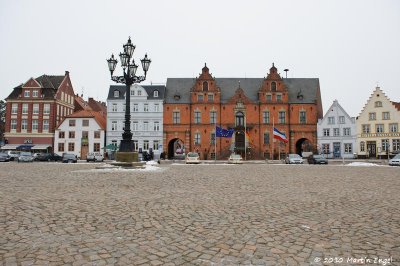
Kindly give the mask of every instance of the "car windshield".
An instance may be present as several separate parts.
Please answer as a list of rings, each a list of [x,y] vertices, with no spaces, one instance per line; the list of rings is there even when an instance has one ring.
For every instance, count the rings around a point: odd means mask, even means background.
[[[70,158],[75,159],[75,155],[71,154],[66,154],[65,153],[64,158],[70,159],[72,159]]]
[[[289,154],[289,158],[299,158],[301,157],[297,154]]]
[[[27,152],[23,152],[19,155],[24,156],[31,156],[31,153]]]
[[[400,159],[400,154],[398,154],[392,159]]]
[[[232,157],[230,158],[235,159],[239,159],[242,157],[238,154],[234,154],[230,156]]]
[[[321,155],[314,155],[314,158],[317,159],[323,159],[325,158]]]
[[[198,157],[198,154],[196,153],[188,153],[188,155],[186,156],[191,157]]]

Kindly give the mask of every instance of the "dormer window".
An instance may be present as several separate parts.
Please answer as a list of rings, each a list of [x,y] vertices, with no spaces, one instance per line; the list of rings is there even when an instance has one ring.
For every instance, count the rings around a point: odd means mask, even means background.
[[[153,97],[155,97],[155,98],[159,96],[159,93],[156,89],[153,93]]]
[[[181,95],[176,94],[174,96],[174,100],[178,101],[178,99],[179,101],[181,97],[179,96]]]
[[[140,90],[138,90],[138,96],[141,96],[142,95],[142,91]]]
[[[275,92],[276,90],[276,82],[271,82],[271,91]]]
[[[30,91],[29,90],[25,90],[24,93],[24,97],[30,97]]]
[[[117,90],[115,90],[114,93],[114,98],[118,98],[120,94],[121,93]]]
[[[380,101],[376,101],[375,103],[375,107],[382,107],[382,102]]]
[[[208,83],[209,82],[205,81],[203,83],[203,91],[208,91]]]

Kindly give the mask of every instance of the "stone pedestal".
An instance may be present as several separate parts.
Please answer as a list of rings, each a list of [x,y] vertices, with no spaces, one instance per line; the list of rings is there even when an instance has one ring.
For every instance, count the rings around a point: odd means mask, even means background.
[[[117,153],[116,151],[116,161],[119,162],[125,162],[127,163],[136,162],[140,161],[138,159],[138,153],[136,152],[122,152],[118,151]]]

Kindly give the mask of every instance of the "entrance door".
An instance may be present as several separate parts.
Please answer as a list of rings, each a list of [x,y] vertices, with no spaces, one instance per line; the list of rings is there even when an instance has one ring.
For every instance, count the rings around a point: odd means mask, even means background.
[[[333,145],[333,152],[334,158],[339,158],[341,154],[341,147],[340,142],[334,142]]]
[[[236,153],[241,155],[244,159],[245,145],[245,138],[244,131],[237,131],[235,134],[235,151]]]
[[[81,156],[79,157],[83,160],[86,160],[88,151],[88,144],[82,144],[81,149]]]
[[[376,157],[376,142],[374,141],[367,141],[367,149],[369,157]]]

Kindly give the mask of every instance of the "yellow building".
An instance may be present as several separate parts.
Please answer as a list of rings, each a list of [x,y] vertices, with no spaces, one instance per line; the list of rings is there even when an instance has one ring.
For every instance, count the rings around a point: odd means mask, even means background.
[[[357,119],[357,134],[358,158],[386,158],[400,152],[400,134],[399,130],[400,116],[400,103],[391,101],[390,100],[379,87],[376,87]]]

